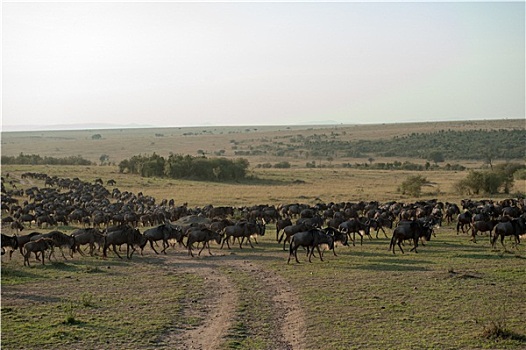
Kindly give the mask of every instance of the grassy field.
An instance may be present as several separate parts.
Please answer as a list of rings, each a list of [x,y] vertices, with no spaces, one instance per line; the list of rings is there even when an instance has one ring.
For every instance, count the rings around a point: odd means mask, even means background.
[[[109,259],[76,256],[73,260],[54,262],[43,267],[34,261],[32,268],[24,267],[19,253],[10,262],[3,256],[2,271],[2,348],[7,349],[86,349],[105,348],[108,343],[115,349],[143,348],[172,348],[161,339],[166,332],[180,332],[205,320],[185,315],[185,309],[204,307],[214,298],[214,287],[198,273],[187,270],[189,264],[217,267],[217,274],[225,274],[231,279],[242,296],[233,311],[237,320],[221,346],[226,349],[279,349],[266,334],[273,315],[272,295],[266,293],[261,281],[249,272],[237,270],[234,261],[248,261],[287,280],[299,296],[306,318],[306,349],[437,349],[523,349],[526,343],[524,328],[526,309],[524,302],[526,255],[523,247],[513,249],[508,241],[507,248],[491,249],[487,239],[481,238],[477,244],[470,243],[466,235],[457,236],[452,227],[443,227],[425,247],[420,247],[419,253],[393,254],[387,251],[389,239],[365,240],[363,246],[337,247],[338,257],[326,251],[324,263],[316,259],[310,265],[300,251],[300,264],[286,264],[287,255],[273,239],[271,224],[268,233],[254,249],[219,250],[218,246],[212,245],[214,255],[191,259],[182,248],[169,250],[167,256],[157,256],[148,248],[144,256],[136,256],[130,261],[121,261],[110,255]],[[501,337],[490,328],[496,325],[508,333]]]
[[[269,223],[266,236],[259,237],[254,249],[236,246],[231,251],[212,244],[212,257],[205,252],[199,257],[191,258],[181,246],[169,249],[167,255],[157,255],[147,247],[143,257],[136,253],[131,260],[120,260],[110,253],[109,259],[77,255],[65,262],[57,252],[58,259],[43,266],[32,258],[30,267],[24,267],[21,255],[16,251],[11,260],[3,254],[1,269],[1,346],[5,349],[188,349],[188,333],[224,316],[213,313],[229,300],[227,329],[214,349],[284,349],[284,329],[300,330],[292,349],[524,349],[526,345],[524,321],[526,317],[526,252],[523,244],[516,246],[506,239],[506,247],[491,248],[486,235],[473,244],[465,234],[456,235],[455,223],[436,229],[436,236],[417,252],[389,253],[389,239],[380,233],[379,239],[365,239],[363,245],[335,248],[338,256],[326,251],[323,262],[316,258],[309,264],[304,254],[299,252],[301,264],[287,264],[288,253],[275,240],[275,226]],[[91,181],[97,178],[116,180],[119,189],[152,196],[159,200],[173,198],[178,206],[186,201],[190,207],[201,206],[307,203],[368,200],[408,202],[432,198],[459,203],[464,196],[455,192],[453,184],[466,176],[467,172],[445,172],[376,171],[336,168],[251,169],[258,181],[236,184],[224,184],[151,178],[122,174],[113,166],[2,166],[2,177],[8,174],[17,187],[44,186],[43,181],[21,181],[21,174],[28,171]],[[149,137],[140,138],[145,131],[89,131],[45,133],[2,133],[2,154],[36,153],[49,156],[80,155],[96,161],[101,153],[108,153],[114,161],[137,153],[170,152],[196,154],[197,150],[228,146],[229,140],[265,132],[273,135],[299,130],[283,128],[267,130],[225,129],[209,132],[181,130],[148,130]],[[403,196],[396,189],[405,178],[414,174],[425,176],[431,183],[420,199]],[[382,135],[412,131],[407,125],[385,127]],[[301,309],[302,320],[291,321],[286,315],[295,307]],[[372,126],[356,126],[363,135],[379,135]],[[511,193],[525,192],[526,181],[516,181]],[[441,123],[417,124],[418,130],[431,130]],[[482,127],[478,122],[464,122],[449,127]],[[289,299],[275,298],[285,288]],[[91,140],[93,133],[101,133],[104,140]],[[301,132],[322,132],[306,126]],[[75,227],[58,227],[69,234]],[[300,326],[288,325],[284,322],[299,322]],[[482,166],[475,162],[469,165],[475,168]]]

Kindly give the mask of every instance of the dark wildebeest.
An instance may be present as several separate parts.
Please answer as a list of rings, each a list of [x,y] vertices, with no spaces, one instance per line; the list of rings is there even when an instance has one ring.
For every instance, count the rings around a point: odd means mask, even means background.
[[[292,222],[290,218],[286,218],[284,219],[278,219],[276,223],[276,239],[278,242],[278,243],[280,242],[279,237],[279,232],[284,228],[292,225]]]
[[[153,243],[156,241],[163,240],[163,249],[160,251],[166,255],[166,250],[170,245],[168,240],[174,239],[181,244],[183,237],[183,233],[180,227],[172,225],[168,223],[164,223],[154,228],[151,228],[143,232],[144,242],[140,245],[141,251],[141,255],[143,255],[143,250],[147,243],[149,242],[152,249],[156,254],[159,254],[154,247]]]
[[[456,228],[457,232],[457,236],[459,234],[459,230],[461,229],[463,233],[468,233],[471,228],[472,216],[473,216],[471,212],[469,211],[465,211],[465,212],[458,215],[457,218],[457,224]],[[464,228],[466,225],[468,229],[464,230]]]
[[[503,222],[499,222],[494,229],[494,236],[492,242],[492,246],[494,247],[497,240],[500,236],[502,245],[504,248],[504,240],[505,236],[515,236],[515,240],[517,244],[520,244],[520,235],[526,233],[526,225],[525,221],[526,221],[523,217],[519,217],[508,221]]]
[[[283,250],[285,251],[286,249],[286,243],[291,241],[290,240],[291,236],[299,232],[308,231],[312,227],[309,227],[303,223],[300,224],[290,225],[283,228],[283,231],[278,241],[278,243],[280,243],[283,238]]]
[[[475,244],[476,242],[476,236],[478,232],[489,232],[489,239],[491,244],[492,238],[492,232],[494,228],[499,222],[500,221],[496,220],[492,219],[493,220],[485,221],[477,221],[473,222],[471,226],[472,234],[472,239],[471,239]]]
[[[380,216],[379,217],[375,218],[369,220],[370,227],[374,229],[376,233],[376,237],[378,240],[378,236],[380,229],[384,234],[387,239],[388,237],[384,228],[386,227],[392,230],[393,222],[391,219]]]
[[[289,248],[289,255],[287,263],[290,263],[291,256],[294,256],[297,263],[300,263],[297,257],[297,251],[300,246],[308,248],[308,258],[309,262],[312,262],[311,259],[315,249],[317,249],[320,256],[320,260],[323,261],[322,254],[319,248],[320,244],[328,244],[330,249],[334,249],[334,240],[333,236],[327,234],[318,229],[312,229],[306,231],[298,232],[291,236]]]
[[[116,250],[117,245],[127,244],[127,258],[131,259],[135,249],[134,245],[138,245],[140,246],[143,242],[143,237],[139,230],[135,229],[128,225],[122,225],[114,228],[108,228],[105,235],[104,239],[103,254],[103,258],[107,258],[107,248],[111,245],[114,252],[121,260],[122,258]]]
[[[266,223],[264,218],[262,222],[258,221],[251,221],[250,220],[248,229],[249,227],[248,237],[254,238],[255,243],[258,244],[257,237],[260,236],[264,236],[266,231]]]
[[[75,251],[75,237],[67,235],[59,231],[52,231],[45,234],[36,235],[29,240],[33,241],[42,238],[50,238],[53,242],[53,247],[57,247],[59,248],[64,259],[67,260],[67,259],[62,248],[64,247],[70,250],[69,254],[72,259]],[[51,252],[49,257],[50,259],[52,254],[54,257],[54,250],[51,250]]]
[[[198,243],[202,242],[203,246],[197,255],[200,255],[204,248],[208,246],[208,250],[210,255],[214,255],[211,252],[209,242],[215,240],[217,244],[220,244],[222,239],[220,234],[205,227],[200,228],[198,227],[190,227],[187,232],[187,248],[189,253],[193,258],[192,248],[194,243]]]
[[[44,223],[46,224],[46,227],[55,226],[57,225],[57,222],[51,215],[47,214],[42,214],[44,215],[37,216],[36,219],[37,227],[41,229]]]
[[[24,235],[16,236],[18,249],[19,249],[21,254],[23,255],[23,246],[31,240],[31,238],[37,235],[41,235],[40,234],[39,232],[33,232],[26,235]],[[10,258],[11,258],[13,251],[10,251]]]
[[[1,236],[1,255],[5,255],[5,250],[6,246],[11,248],[9,256],[11,259],[12,253],[12,251],[16,250],[18,247],[18,241],[16,236],[9,236],[2,233]]]
[[[75,248],[81,255],[85,255],[80,245],[89,245],[90,250],[89,253],[92,257],[95,249],[95,244],[96,242],[99,248],[103,246],[104,242],[104,234],[99,230],[95,228],[81,228],[83,229],[78,229],[74,231],[71,235],[75,238]]]
[[[414,220],[409,221],[403,221],[399,222],[398,226],[393,230],[393,235],[390,243],[389,250],[393,249],[392,250],[395,255],[395,245],[398,245],[403,254],[404,252],[400,244],[405,240],[413,240],[414,246],[411,250],[417,252],[417,248],[420,237],[424,237],[428,242],[431,238],[432,232],[432,226],[428,223],[422,221]]]
[[[355,245],[355,236],[357,232],[360,237],[361,241],[361,245],[363,245],[363,236],[361,232],[362,230],[365,234],[371,238],[370,233],[370,222],[369,220],[364,223],[358,219],[352,219],[342,222],[339,226],[340,231],[347,234],[352,240],[354,247]],[[350,236],[351,232],[353,235],[352,239]]]
[[[338,242],[342,243],[343,246],[348,246],[348,235],[345,233],[341,232],[335,228],[330,226],[319,230],[327,235],[328,235],[332,236],[334,244]],[[335,257],[337,255],[335,251],[335,247],[334,246],[332,250]]]
[[[22,256],[23,254],[24,260],[24,265],[30,266],[29,262],[29,258],[31,253],[35,253],[35,257],[38,259],[37,253],[41,253],[42,264],[45,265],[45,251],[49,249],[52,250],[53,246],[53,240],[49,238],[40,238],[36,240],[28,242],[22,247],[23,251]]]
[[[446,208],[445,209],[445,217],[447,224],[451,223],[454,219],[453,218],[458,216],[460,214],[460,210],[457,204],[453,203],[450,203],[446,202],[445,204]]]
[[[223,247],[226,240],[228,249],[231,249],[229,242],[230,237],[234,238],[232,239],[238,238],[240,243],[240,249],[242,249],[242,245],[245,238],[246,238],[252,248],[254,248],[251,241],[250,236],[255,233],[257,233],[257,226],[255,222],[245,221],[240,221],[233,225],[226,226],[222,231],[224,238],[221,246],[221,250]]]

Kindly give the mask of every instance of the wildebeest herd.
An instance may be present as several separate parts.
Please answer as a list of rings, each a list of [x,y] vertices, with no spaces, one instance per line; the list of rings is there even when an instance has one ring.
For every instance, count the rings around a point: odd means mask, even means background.
[[[430,240],[436,227],[457,221],[456,232],[471,233],[473,243],[479,233],[488,233],[493,247],[499,239],[503,246],[506,235],[512,237],[514,244],[519,244],[521,235],[526,233],[526,201],[523,197],[499,201],[487,200],[462,200],[460,204],[441,202],[435,199],[410,203],[368,201],[335,203],[268,205],[237,207],[207,205],[190,209],[186,203],[176,206],[174,199],[157,202],[153,197],[119,190],[114,180],[108,180],[106,188],[100,178],[91,183],[78,179],[58,178],[39,173],[24,173],[21,177],[43,181],[44,187],[33,186],[23,189],[2,187],[1,199],[2,213],[2,231],[11,230],[11,235],[2,233],[1,239],[2,253],[20,251],[24,259],[24,265],[29,265],[32,254],[43,264],[54,256],[55,247],[60,250],[63,258],[67,259],[63,249],[67,249],[71,259],[75,253],[93,255],[100,250],[105,259],[110,248],[117,257],[122,258],[119,252],[122,246],[126,246],[126,257],[130,260],[138,247],[142,253],[147,244],[156,254],[165,253],[169,247],[182,246],[193,256],[193,249],[200,246],[199,255],[206,247],[211,255],[210,242],[215,241],[222,249],[237,240],[241,250],[246,242],[253,248],[252,239],[265,234],[267,223],[274,223],[276,228],[276,241],[283,244],[283,251],[289,243],[288,263],[293,256],[298,263],[297,251],[299,247],[305,247],[310,262],[317,249],[319,258],[323,260],[322,245],[333,251],[336,241],[347,246],[349,240],[355,245],[359,236],[361,245],[365,236],[373,240],[371,230],[378,237],[380,231],[388,238],[386,229],[392,230],[389,250],[395,253],[396,245],[403,254],[403,241],[409,241],[412,245],[411,251],[417,252],[418,245]],[[57,230],[59,225],[78,227],[70,235]],[[47,233],[31,232],[35,226],[39,229],[55,229]]]

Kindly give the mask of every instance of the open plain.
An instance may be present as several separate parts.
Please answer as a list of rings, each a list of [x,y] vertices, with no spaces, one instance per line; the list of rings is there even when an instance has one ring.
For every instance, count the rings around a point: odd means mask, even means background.
[[[75,255],[65,261],[57,251],[56,258],[42,265],[32,257],[30,267],[24,266],[20,252],[2,255],[1,276],[1,344],[3,349],[260,349],[524,349],[526,345],[526,255],[524,243],[516,245],[507,239],[493,248],[486,233],[471,243],[469,234],[457,233],[455,222],[435,228],[435,236],[415,253],[404,247],[405,254],[388,252],[392,230],[364,239],[363,245],[336,246],[335,253],[326,250],[323,261],[316,257],[310,264],[301,248],[298,253],[300,264],[287,262],[289,253],[276,240],[275,223],[270,222],[254,247],[233,244],[231,250],[211,242],[211,256],[206,249],[193,259],[184,247],[175,244],[163,254],[157,254],[147,246],[142,256],[138,250],[130,260],[120,259],[111,252],[106,260],[98,250],[94,256]],[[235,149],[302,135],[335,135],[347,139],[380,139],[445,129],[454,130],[524,128],[524,121],[518,120],[472,122],[365,125],[147,129],[18,132],[2,133],[2,155],[35,154],[52,157],[81,156],[94,163],[86,166],[24,165],[1,165],[7,189],[46,188],[44,181],[21,176],[28,172],[43,173],[61,178],[76,178],[91,183],[100,178],[108,189],[107,180],[114,179],[119,190],[151,196],[158,201],[173,199],[177,205],[187,204],[191,208],[201,208],[207,205],[241,207],[261,204],[278,206],[293,203],[307,204],[369,201],[409,203],[431,199],[459,204],[467,195],[456,192],[454,184],[467,176],[469,170],[488,167],[482,160],[456,160],[468,169],[461,171],[370,170],[338,166],[345,163],[367,162],[367,158],[339,157],[298,158],[293,156],[276,158],[267,154],[247,156],[253,181],[222,183],[142,177],[118,172],[118,162],[135,155],[156,153],[165,157],[171,153],[212,156],[221,149],[221,156],[236,158]],[[398,190],[400,183],[413,174],[425,176],[429,182],[420,197],[405,195]],[[526,180],[516,180],[509,193],[490,196],[470,196],[472,200],[491,199],[499,201],[526,190]],[[68,234],[83,225],[74,224],[40,229],[34,225],[19,233],[61,231]],[[259,163],[289,161],[292,167],[284,169],[256,167]],[[99,165],[101,154],[109,155],[109,164]],[[399,160],[425,164],[426,159],[406,159],[394,157]],[[304,167],[309,160],[318,163],[319,167]],[[1,232],[8,235],[16,233],[7,228]],[[17,196],[20,203],[29,198]],[[376,162],[390,160],[375,157]],[[2,218],[10,214],[2,209]]]

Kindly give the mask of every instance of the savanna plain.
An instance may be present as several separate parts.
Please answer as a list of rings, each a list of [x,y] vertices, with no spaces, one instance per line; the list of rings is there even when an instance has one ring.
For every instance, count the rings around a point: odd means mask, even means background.
[[[267,223],[265,235],[258,237],[254,247],[233,244],[231,250],[212,242],[199,256],[191,257],[185,248],[176,244],[167,249],[166,254],[157,254],[147,245],[142,256],[138,250],[131,259],[120,259],[111,252],[105,260],[97,250],[94,256],[76,254],[65,261],[60,255],[43,265],[31,257],[31,267],[24,266],[20,253],[1,255],[1,344],[3,349],[426,349],[526,349],[526,255],[524,243],[516,245],[509,239],[492,247],[487,233],[471,243],[469,235],[457,231],[455,221],[435,228],[435,235],[415,252],[409,252],[409,244],[404,245],[405,253],[388,251],[392,229],[348,246],[336,245],[335,252],[325,251],[322,261],[315,256],[310,264],[302,249],[297,253],[301,263],[287,263],[289,253],[276,239],[275,222]],[[458,171],[445,170],[443,166],[421,171],[371,169],[373,163],[398,161],[425,164],[429,160],[397,156],[333,154],[325,155],[249,152],[260,146],[311,136],[340,140],[381,140],[417,133],[431,133],[439,130],[524,129],[524,120],[370,125],[223,127],[14,132],[2,133],[2,156],[16,156],[21,153],[52,157],[80,156],[91,161],[91,165],[74,166],[2,164],[1,172],[7,189],[46,188],[43,180],[21,177],[26,172],[43,173],[61,178],[77,178],[90,183],[101,178],[106,187],[152,196],[158,202],[173,198],[176,206],[186,203],[191,208],[214,206],[250,207],[261,204],[278,206],[293,203],[308,204],[369,201],[410,203],[432,199],[460,204],[461,199],[500,201],[526,191],[526,180],[516,179],[508,192],[491,195],[466,195],[457,191],[454,185],[472,170],[487,169],[488,162],[478,159],[454,160],[466,168]],[[120,172],[118,165],[124,158],[154,153],[166,157],[170,154],[248,159],[250,180],[226,183],[149,177]],[[402,193],[399,188],[404,180],[417,174],[428,179],[419,197]],[[36,231],[44,233],[57,229],[67,234],[83,225],[39,228],[34,224],[18,234]],[[287,162],[291,167],[281,168],[260,166]],[[510,160],[493,159],[493,166]],[[108,179],[115,180],[116,186],[105,185]],[[19,195],[20,204],[29,198]],[[1,233],[14,234],[8,227]],[[2,209],[2,219],[10,214]],[[524,164],[524,158],[513,160]]]

